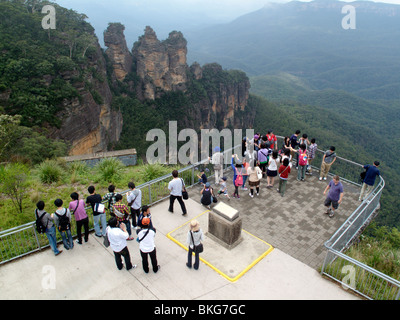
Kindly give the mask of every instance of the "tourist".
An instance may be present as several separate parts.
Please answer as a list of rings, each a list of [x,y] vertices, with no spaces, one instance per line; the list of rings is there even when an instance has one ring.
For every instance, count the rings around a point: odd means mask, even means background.
[[[74,245],[73,240],[71,233],[71,214],[69,209],[63,207],[63,201],[60,199],[55,199],[54,204],[57,208],[55,212],[54,221],[55,224],[60,233],[64,247],[67,250],[73,249]]]
[[[142,205],[142,192],[140,189],[136,189],[136,187],[134,183],[133,182],[129,182],[127,187],[131,190],[127,193],[127,199],[128,205],[130,209],[130,215],[134,229],[137,229],[137,220],[140,214],[140,210]],[[130,228],[127,228],[127,229],[130,234]],[[130,225],[130,222],[127,223]]]
[[[267,138],[266,145],[267,143],[268,148],[275,150],[279,149],[278,148],[277,142],[277,138],[273,132],[273,130],[268,130],[268,132],[266,136]]]
[[[246,182],[248,178],[248,175],[247,170],[249,167],[249,163],[245,156],[244,158],[243,156],[243,183],[241,187],[241,188],[243,191],[247,191],[248,190],[246,186]]]
[[[224,194],[228,199],[229,201],[230,199],[227,186],[227,176],[226,178],[225,176],[221,178],[220,183],[220,188],[218,192],[218,196],[222,194]]]
[[[317,149],[316,139],[312,137],[311,142],[311,143],[307,151],[308,157],[308,163],[306,171],[306,174],[312,175],[312,163],[315,158]]]
[[[199,184],[203,185],[204,186],[207,182],[207,175],[206,177],[204,169],[201,169],[200,171],[200,175],[197,175]]]
[[[182,213],[182,215],[186,215],[187,211],[182,197],[182,191],[185,186],[183,181],[184,180],[178,177],[178,171],[173,169],[172,173],[173,179],[169,182],[168,187],[170,191],[170,202],[168,211],[172,213],[173,213],[173,205],[175,200],[177,199],[181,207]]]
[[[256,188],[256,193],[257,197],[259,195],[260,187],[260,181],[262,177],[262,172],[258,165],[256,160],[253,161],[253,166],[249,166],[247,170],[247,173],[249,177],[248,179],[249,181],[249,185],[250,191],[249,195],[252,199],[254,196],[254,188]]]
[[[267,170],[267,188],[272,188],[274,184],[274,180],[277,175],[278,169],[279,158],[278,157],[278,151],[276,150],[275,149],[272,153],[272,155],[269,161],[269,164]]]
[[[261,144],[261,148],[258,152],[257,156],[259,163],[260,169],[262,170],[263,176],[264,177],[266,173],[266,168],[268,163],[269,157],[269,150],[264,142]]]
[[[157,261],[155,241],[154,240],[156,232],[149,227],[150,223],[150,218],[146,217],[142,219],[142,229],[138,232],[138,237],[140,252],[142,259],[142,266],[145,273],[149,272],[148,256],[149,256],[152,264],[153,273],[157,273],[160,268]]]
[[[116,197],[116,202],[113,206],[113,210],[116,217],[119,223],[124,223],[129,236],[127,240],[132,240],[135,238],[131,237],[130,214],[130,211],[127,206],[123,203],[122,204],[123,197],[121,194],[117,194]]]
[[[331,167],[336,160],[335,146],[331,146],[324,154],[322,161],[319,180],[326,180]]]
[[[297,155],[298,155],[296,152],[299,146],[298,137],[299,136],[301,132],[300,130],[296,130],[294,134],[293,133],[291,137],[290,138],[291,154],[293,161],[296,154],[296,170],[298,167],[298,159]]]
[[[298,169],[297,180],[300,181],[304,181],[305,179],[305,175],[307,167],[308,162],[307,159],[307,153],[306,144],[302,143],[298,151]]]
[[[233,182],[235,190],[233,196],[233,197],[238,199],[240,198],[239,193],[239,187],[243,185],[243,166],[238,157],[235,153],[234,155],[232,155],[231,163],[231,167],[232,167],[234,173],[233,178]],[[234,159],[236,156],[236,164],[234,164]]]
[[[200,252],[196,249],[201,243],[204,239],[202,230],[200,228],[199,222],[196,220],[192,220],[190,223],[190,230],[189,230],[187,235],[188,251],[188,259],[186,265],[188,268],[192,268],[192,254],[195,253],[195,261],[193,266],[195,270],[199,270],[199,264],[200,260],[199,256]]]
[[[200,192],[202,196],[200,201],[202,205],[207,206],[209,210],[211,207],[212,202],[213,204],[213,199],[215,196],[209,182],[207,182],[204,186],[202,190]]]
[[[123,256],[125,261],[126,269],[129,270],[136,267],[136,265],[132,265],[129,251],[127,245],[127,241],[126,241],[129,237],[125,224],[118,221],[116,217],[111,217],[108,222],[107,232],[107,236],[110,243],[110,246],[114,253],[115,261],[118,269],[122,271],[123,265],[121,256]]]
[[[372,165],[364,165],[363,168],[366,169],[365,176],[363,180],[362,186],[359,198],[359,201],[362,201],[372,192],[375,182],[377,176],[380,176],[380,172],[378,168],[380,164],[379,161],[375,161]]]
[[[285,158],[285,160],[284,158],[281,166],[280,166],[278,171],[279,173],[279,187],[277,190],[281,195],[283,198],[285,193],[287,181],[288,181],[288,177],[291,171],[291,165],[289,159],[290,158]]]
[[[53,224],[54,219],[54,215],[48,213],[44,210],[45,204],[43,201],[38,201],[36,205],[37,209],[35,211],[35,215],[36,219],[40,219],[41,222],[46,229],[45,233],[49,241],[49,244],[55,255],[56,256],[60,254],[64,250],[59,250],[57,247],[56,229],[54,223]]]
[[[111,184],[110,186],[109,184],[108,190],[109,192],[104,195],[102,199],[104,201],[108,201],[108,205],[107,207],[110,213],[110,216],[115,216],[113,209],[113,205],[114,205],[116,201],[115,198],[116,195],[115,190],[115,186]]]
[[[223,175],[223,171],[224,157],[222,152],[221,154],[221,151],[219,147],[215,147],[214,149],[214,153],[212,156],[212,158],[209,157],[209,161],[213,164],[214,168],[215,185],[216,184],[218,184]]]
[[[100,205],[102,201],[102,197],[98,194],[95,191],[95,187],[93,186],[89,186],[88,191],[90,195],[86,198],[86,204],[90,204],[92,208],[93,212],[93,219],[95,232],[95,236],[100,237],[102,237],[106,235],[107,222],[105,210],[101,207],[104,207]],[[100,225],[101,223],[101,227],[100,229]]]
[[[142,211],[140,215],[139,216],[137,223],[138,228],[143,228],[143,226],[142,222],[143,218],[147,218],[146,217],[150,219],[149,228],[155,230],[155,228],[153,227],[150,210],[150,207],[146,205],[144,205],[143,207],[142,205],[141,211]]]
[[[330,218],[334,217],[335,211],[336,210],[337,210],[339,206],[342,202],[343,196],[343,186],[340,180],[339,176],[335,175],[324,190],[324,195],[328,194],[327,195],[324,205],[328,208],[326,214],[328,214]]]
[[[89,236],[89,221],[85,208],[85,204],[83,200],[79,200],[79,196],[77,192],[73,192],[70,196],[72,200],[69,204],[69,209],[74,216],[75,217],[77,232],[77,242],[78,244],[82,244],[82,225],[84,228],[84,238],[85,242],[88,242]]]

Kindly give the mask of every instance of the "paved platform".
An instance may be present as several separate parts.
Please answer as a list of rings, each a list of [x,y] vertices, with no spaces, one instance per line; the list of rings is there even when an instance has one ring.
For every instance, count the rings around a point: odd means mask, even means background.
[[[158,262],[162,266],[158,273],[145,274],[142,270],[138,244],[135,240],[127,243],[133,262],[139,266],[131,271],[117,270],[111,249],[103,246],[101,239],[91,235],[89,242],[80,246],[76,244],[74,249],[55,257],[49,249],[6,264],[0,267],[0,299],[71,300],[105,299],[130,300],[252,300],[301,299],[309,300],[359,299],[338,285],[323,278],[313,266],[318,264],[323,255],[322,245],[337,228],[356,204],[351,204],[354,197],[346,185],[345,202],[335,218],[331,219],[324,215],[321,205],[324,198],[322,193],[325,183],[314,182],[311,177],[306,181],[297,183],[291,180],[288,184],[287,196],[282,199],[275,190],[267,190],[263,187],[259,197],[252,199],[244,191],[240,200],[230,199],[229,204],[239,208],[244,216],[243,229],[272,246],[273,250],[251,267],[236,281],[230,281],[209,265],[202,261],[198,271],[186,268],[187,251],[167,236],[172,232],[180,228],[207,210],[198,203],[200,187],[196,186],[190,189],[190,199],[185,202],[188,209],[188,216],[182,216],[177,202],[174,214],[167,211],[169,201],[164,201],[151,208],[153,222],[157,230],[156,241]],[[225,264],[227,258],[222,252],[214,251],[221,264]],[[211,245],[204,250],[213,250]]]
[[[324,181],[319,181],[318,172],[306,176],[305,181],[297,181],[297,170],[292,168],[284,198],[277,191],[279,180],[275,178],[274,188],[266,188],[266,178],[262,179],[260,186],[260,194],[252,199],[249,195],[249,191],[239,190],[240,199],[232,199],[228,201],[224,196],[218,198],[238,210],[243,218],[243,228],[252,234],[309,266],[316,269],[322,266],[326,252],[324,244],[339,228],[360,204],[358,200],[360,188],[350,183],[342,182],[344,186],[344,196],[343,201],[333,218],[329,218],[325,213],[326,209],[323,204],[326,197],[323,193],[331,177]],[[234,190],[232,169],[226,172],[229,194],[232,195]],[[191,198],[200,202],[200,192],[202,188],[199,184],[191,189]],[[220,190],[214,183],[214,178],[210,177],[210,181],[215,190]]]

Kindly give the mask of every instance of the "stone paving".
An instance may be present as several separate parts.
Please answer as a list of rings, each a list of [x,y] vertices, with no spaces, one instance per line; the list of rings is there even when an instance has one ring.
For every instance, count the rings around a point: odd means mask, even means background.
[[[297,181],[297,171],[294,167],[291,171],[284,198],[277,191],[279,181],[277,176],[273,188],[266,188],[266,178],[263,179],[260,185],[260,194],[251,198],[248,190],[239,190],[240,199],[219,197],[220,200],[239,210],[243,220],[243,229],[256,236],[287,254],[315,269],[322,266],[326,253],[324,244],[345,221],[360,204],[358,200],[359,190],[357,186],[342,181],[344,188],[344,196],[343,201],[333,218],[329,217],[323,204],[325,199],[323,192],[331,177],[330,175],[326,181],[318,181],[318,172],[314,171],[312,176],[307,175],[305,181]],[[233,171],[229,168],[225,174],[228,178],[227,183],[230,197],[234,192],[233,180]],[[200,202],[200,192],[202,186],[198,185],[191,188],[189,193],[192,199]],[[214,177],[210,177],[209,181],[217,192],[220,187],[214,185]]]

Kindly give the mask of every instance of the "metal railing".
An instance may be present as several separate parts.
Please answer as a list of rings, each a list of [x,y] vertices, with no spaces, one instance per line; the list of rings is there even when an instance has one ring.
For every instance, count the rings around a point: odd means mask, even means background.
[[[40,234],[36,231],[36,225],[34,221],[17,227],[0,232],[0,265],[25,256],[49,247],[48,241],[46,235]],[[168,188],[168,184],[171,179],[171,173],[145,183],[136,187],[142,191],[142,204],[153,205],[164,200],[169,197],[170,192]],[[198,180],[197,176],[201,167],[207,172],[207,176],[212,176],[214,173],[213,165],[209,163],[208,158],[195,164],[193,164],[179,170],[179,177],[183,179],[187,188],[189,188],[196,184]],[[224,170],[226,168],[232,153],[239,145],[224,152]],[[90,231],[93,231],[93,216],[88,214]],[[74,223],[71,223],[71,232],[74,238],[76,235],[76,227]],[[57,238],[59,244],[61,241],[61,237],[57,231]],[[87,212],[92,210],[90,206],[85,208]],[[130,190],[127,190],[119,193],[124,195]],[[107,200],[102,202],[106,204]]]

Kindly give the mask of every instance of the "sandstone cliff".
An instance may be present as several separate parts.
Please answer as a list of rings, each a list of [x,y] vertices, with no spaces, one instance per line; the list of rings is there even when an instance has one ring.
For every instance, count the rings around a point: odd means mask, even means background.
[[[93,52],[88,58],[86,62],[80,66],[80,70],[73,70],[67,71],[62,74],[62,78],[66,81],[70,82],[78,91],[80,97],[69,100],[64,100],[63,105],[63,110],[56,116],[62,120],[60,128],[52,128],[50,131],[50,137],[63,139],[71,144],[70,155],[89,154],[108,150],[109,145],[119,140],[122,129],[123,121],[121,111],[111,109],[112,94],[107,81],[107,76],[106,63],[100,45],[95,42]]]
[[[125,27],[118,23],[110,23],[107,29],[104,33],[104,40],[105,44],[108,48],[105,52],[109,59],[112,63],[113,69],[112,79],[114,80],[123,81],[128,73],[131,71],[132,65],[132,57],[127,46],[123,31],[124,31]]]
[[[253,111],[246,109],[249,96],[250,83],[248,77],[241,71],[225,71],[219,64],[210,64],[202,67],[196,62],[190,68],[187,64],[187,42],[181,32],[173,31],[166,40],[160,41],[152,28],[147,26],[144,33],[133,46],[132,54],[126,52],[126,42],[120,30],[109,28],[105,34],[105,42],[108,47],[107,52],[119,52],[126,57],[109,54],[110,63],[113,67],[116,74],[121,64],[117,61],[125,61],[133,57],[132,72],[129,78],[136,81],[128,80],[127,82],[130,89],[140,101],[151,101],[162,97],[169,92],[182,92],[189,97],[192,104],[185,109],[185,114],[176,115],[176,119],[165,119],[169,120],[180,120],[187,127],[196,129],[209,128],[216,128],[220,130],[224,128],[252,128],[255,114]],[[112,42],[107,39],[118,38],[118,45]]]
[[[187,43],[182,34],[175,31],[170,33],[168,39],[164,41],[159,41],[155,33],[152,28],[146,27],[144,35],[135,43],[132,52],[136,69],[135,71],[137,75],[141,80],[143,89],[142,95],[144,99],[154,99],[162,95],[159,89],[166,91],[186,90],[187,78],[187,62],[186,58],[187,52]]]

